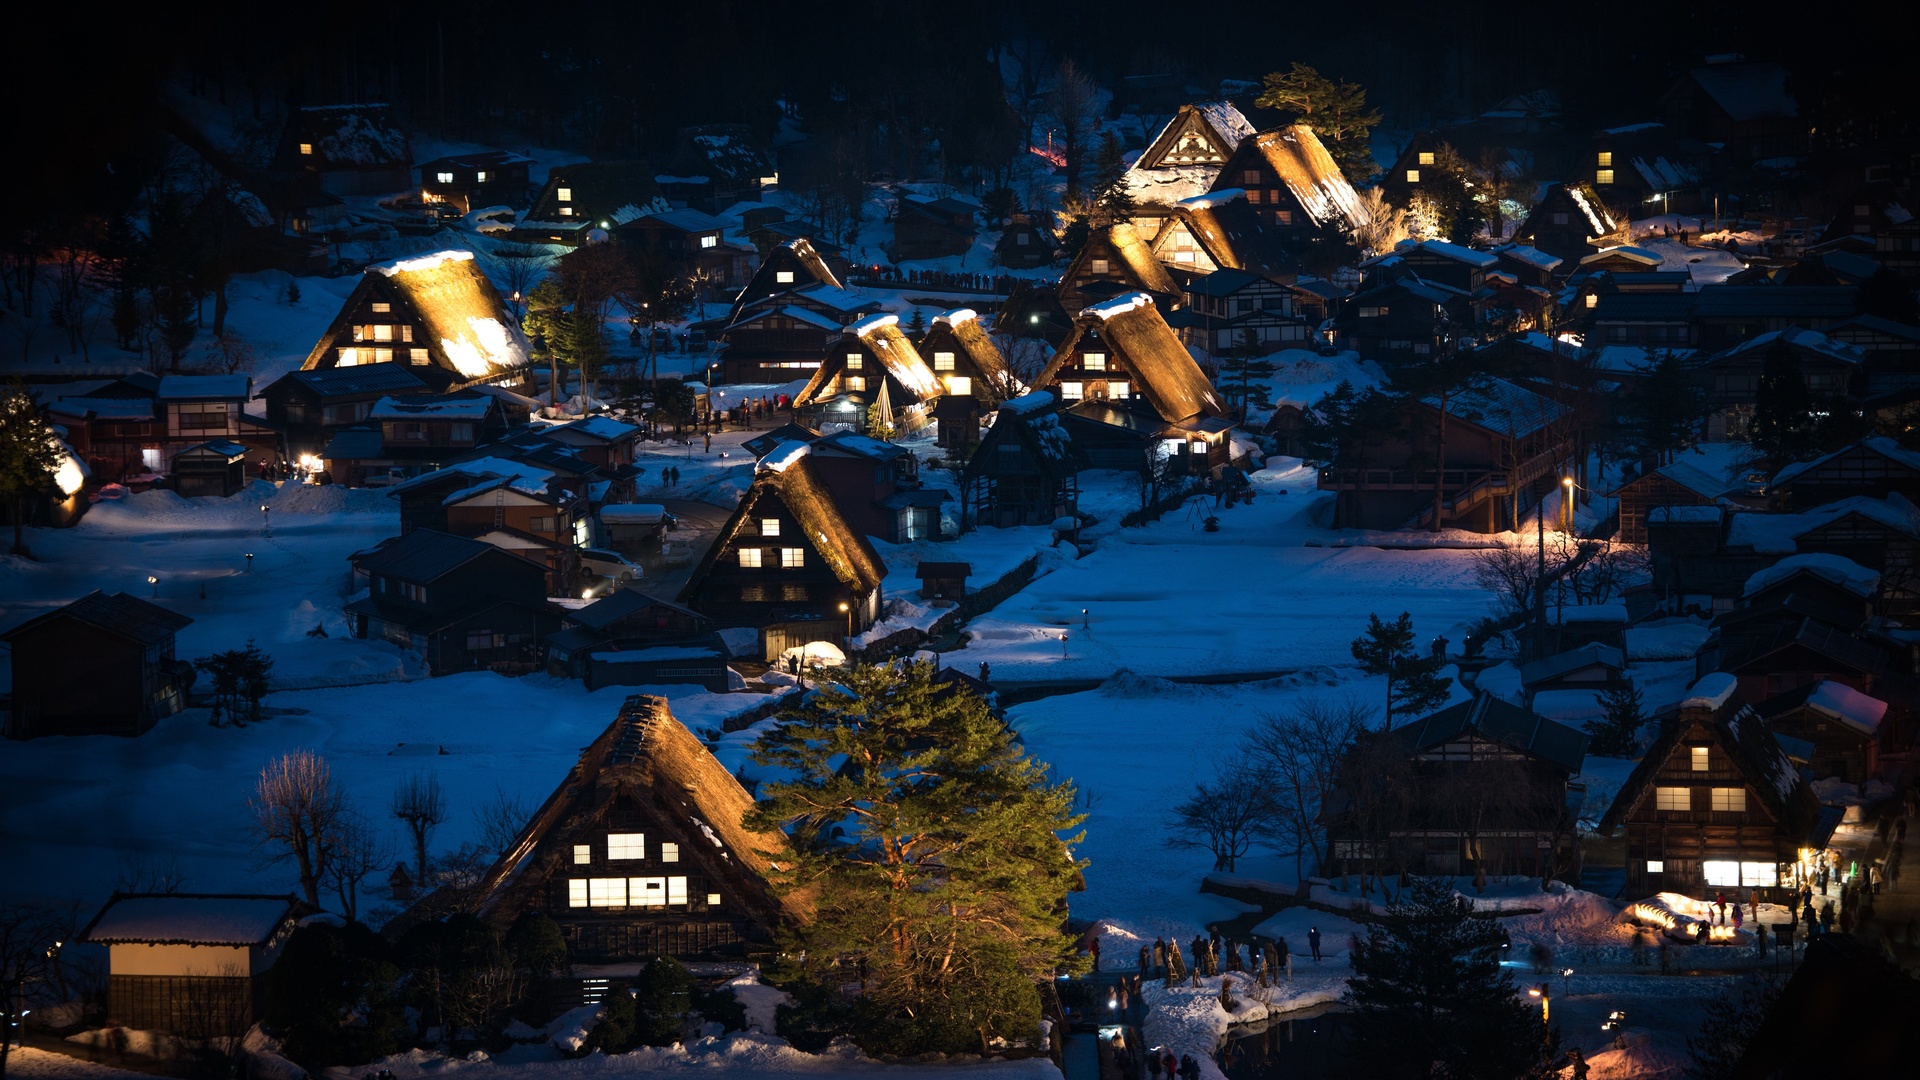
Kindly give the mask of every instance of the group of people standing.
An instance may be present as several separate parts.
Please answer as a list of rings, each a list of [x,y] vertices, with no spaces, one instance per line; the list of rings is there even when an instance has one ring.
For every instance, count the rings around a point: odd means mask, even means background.
[[[1293,958],[1285,939],[1249,940],[1243,944],[1215,933],[1211,935],[1197,935],[1189,944],[1188,950],[1193,958],[1190,965],[1177,940],[1171,943],[1159,938],[1150,946],[1142,944],[1139,951],[1138,969],[1144,977],[1162,977],[1169,987],[1189,979],[1197,987],[1199,978],[1219,976],[1223,972],[1247,972],[1262,986],[1292,980]],[[1318,928],[1308,931],[1314,962],[1320,959]],[[1096,946],[1093,950],[1097,969],[1098,955]]]

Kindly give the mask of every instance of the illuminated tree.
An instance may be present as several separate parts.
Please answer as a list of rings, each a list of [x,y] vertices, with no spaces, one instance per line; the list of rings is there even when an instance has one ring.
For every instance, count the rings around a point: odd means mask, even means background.
[[[30,555],[24,539],[24,527],[30,500],[46,492],[60,463],[52,431],[44,422],[22,383],[15,381],[0,399],[0,494],[6,497],[11,511],[14,537],[12,553],[22,556]]]
[[[1381,112],[1366,106],[1366,90],[1357,84],[1333,81],[1310,66],[1295,62],[1289,71],[1268,73],[1264,78],[1264,89],[1255,102],[1258,107],[1276,109],[1311,127],[1352,185],[1367,184],[1379,172],[1368,144],[1372,128],[1382,120]]]

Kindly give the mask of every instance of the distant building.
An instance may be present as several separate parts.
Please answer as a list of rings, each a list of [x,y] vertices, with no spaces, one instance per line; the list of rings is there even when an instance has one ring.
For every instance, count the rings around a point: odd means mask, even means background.
[[[1221,169],[1255,128],[1229,100],[1183,104],[1123,175],[1123,182],[1138,206],[1134,221],[1149,240],[1154,239],[1161,221],[1167,217],[1173,204],[1210,191]]]
[[[356,585],[368,591],[344,608],[356,637],[378,637],[420,654],[432,676],[482,669],[523,672],[537,669],[542,641],[560,622],[546,605],[547,567],[482,541],[419,528],[351,558]]]
[[[598,654],[692,644],[706,645],[715,625],[712,620],[684,606],[649,595],[636,585],[621,588],[592,603],[563,612],[564,627],[550,636],[548,643],[548,671],[559,676],[592,679],[593,657]],[[703,670],[697,677],[676,675],[668,681],[712,682],[713,675]],[[724,649],[718,674],[718,691],[725,691]]]
[[[107,1015],[111,1023],[186,1039],[240,1037],[259,1019],[264,1007],[265,976],[279,958],[306,907],[294,897],[240,894],[116,894],[79,935],[78,940],[105,946],[108,952]]]
[[[1017,386],[1000,351],[972,308],[958,308],[935,315],[917,348],[946,392],[933,403],[939,445],[947,448],[966,446],[978,441],[982,417],[1013,393]]]
[[[1216,178],[1209,192],[1240,188],[1265,227],[1280,239],[1294,242],[1311,241],[1319,228],[1352,229],[1367,220],[1360,198],[1309,125],[1295,124],[1245,136]]]
[[[390,106],[383,104],[345,104],[295,108],[289,117],[275,162],[284,173],[311,175],[325,192],[337,196],[394,194],[413,188],[412,158],[407,138],[392,114]]]
[[[1047,265],[1053,261],[1055,246],[1052,234],[1034,222],[1031,215],[1017,211],[1006,223],[995,246],[995,257],[998,265],[1012,269],[1032,269]]]
[[[491,206],[503,205],[519,209],[529,205],[529,170],[532,159],[503,150],[488,150],[437,158],[417,165],[423,198],[429,203],[445,205],[463,214]]]
[[[445,391],[455,379],[452,373],[433,365],[391,362],[291,372],[270,384],[260,393],[266,405],[266,419],[282,431],[288,459],[295,462],[318,455],[336,432],[366,421],[375,404],[384,397]]]
[[[934,402],[947,391],[899,326],[898,315],[877,313],[846,326],[839,341],[832,346],[804,389],[794,398],[793,408],[820,421],[847,424],[857,431],[867,431],[872,419],[869,413],[877,408],[886,413],[884,419],[902,433],[918,430],[930,420]]]
[[[951,197],[937,199],[908,193],[898,196],[894,209],[895,239],[889,256],[896,262],[936,259],[966,254],[972,247],[977,235],[975,217],[978,207]]]
[[[728,382],[782,383],[813,377],[847,325],[880,311],[880,304],[843,288],[841,278],[809,239],[799,238],[773,246],[737,297],[730,312],[717,329],[724,346],[719,359]]]
[[[1667,212],[1693,214],[1712,207],[1706,197],[1705,181],[1711,165],[1714,150],[1701,140],[1686,138],[1663,124],[1646,122],[1599,130],[1590,139],[1586,158],[1574,174],[1617,213],[1632,216]]]
[[[1573,263],[1598,250],[1602,240],[1614,233],[1617,224],[1603,203],[1583,184],[1556,183],[1551,186],[1514,233],[1515,239],[1551,256]]]
[[[1057,290],[1058,301],[1065,311],[1075,311],[1126,293],[1143,291],[1168,304],[1180,295],[1180,288],[1164,265],[1154,257],[1150,244],[1132,225],[1123,222],[1092,234],[1064,272]]]
[[[22,739],[61,734],[141,735],[161,719],[181,712],[196,675],[191,664],[175,659],[175,635],[194,620],[128,594],[95,591],[67,605],[34,617],[0,634],[11,650],[12,702],[5,729],[7,738]]]
[[[471,251],[451,250],[369,267],[301,367],[307,371],[383,363],[436,366],[450,372],[460,384],[526,385],[531,348],[505,301],[475,263]]]
[[[746,124],[717,124],[681,128],[666,170],[654,176],[663,193],[671,202],[711,213],[743,201],[758,201],[765,185],[777,183],[777,174]]]
[[[1746,61],[1730,57],[1710,59],[1708,64],[1687,70],[1661,98],[1655,108],[1668,127],[1702,141],[1717,145],[1729,159],[1742,165],[1804,154],[1810,146],[1809,122],[1799,116],[1797,101],[1789,88],[1791,74],[1779,63]]]
[[[961,483],[962,517],[967,525],[994,526],[1048,525],[1075,514],[1077,509],[1077,473],[1088,466],[1060,420],[1056,395],[1039,390],[1001,404],[994,422],[968,459]]]
[[[702,277],[712,285],[728,291],[747,282],[754,251],[725,237],[726,221],[697,210],[681,209],[643,214],[613,227],[611,238],[648,260],[656,261],[660,269],[670,274]]]
[[[318,454],[332,481],[350,486],[378,486],[444,467],[506,433],[505,417],[497,399],[481,394],[462,392],[447,394],[419,394],[379,398],[369,410],[365,425],[338,430]]]
[[[1727,482],[1682,461],[1650,470],[1623,484],[1608,495],[1618,500],[1619,530],[1616,538],[1623,543],[1644,544],[1648,542],[1647,520],[1650,513],[1659,507],[1711,507],[1731,489]]]
[[[508,237],[515,241],[580,246],[593,229],[607,230],[648,213],[669,211],[673,207],[661,193],[651,166],[645,161],[629,160],[556,165],[549,170],[548,180]]]

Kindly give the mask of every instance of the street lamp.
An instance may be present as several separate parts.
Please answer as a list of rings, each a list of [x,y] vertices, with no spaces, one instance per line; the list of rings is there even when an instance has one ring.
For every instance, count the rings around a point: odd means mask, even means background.
[[[246,570],[245,572],[250,574],[251,570],[252,562],[254,558],[254,554],[250,552],[245,554],[246,566]]]
[[[1570,977],[1574,972],[1574,968],[1568,967],[1561,970],[1563,980],[1563,994],[1570,996],[1569,981]]]
[[[849,604],[843,601],[838,604],[839,611],[846,616],[846,636],[845,641],[847,660],[851,662],[851,639],[853,635],[853,617],[852,610]]]
[[[266,504],[261,504],[260,509],[263,516],[263,537],[271,538],[270,513],[270,506]]]
[[[1571,476],[1567,476],[1562,479],[1563,489],[1562,516],[1563,520],[1563,532],[1570,532],[1571,528],[1572,502],[1575,483]]]
[[[1090,625],[1088,609],[1083,607],[1082,611],[1083,621],[1083,630],[1090,631]]]
[[[717,362],[708,364],[707,375],[707,386],[710,392],[713,385],[713,373],[716,368],[721,365]],[[709,410],[711,410],[711,404],[709,404]]]
[[[152,588],[152,597],[157,600],[157,584],[158,580],[157,576],[149,574],[147,578],[147,582]]]

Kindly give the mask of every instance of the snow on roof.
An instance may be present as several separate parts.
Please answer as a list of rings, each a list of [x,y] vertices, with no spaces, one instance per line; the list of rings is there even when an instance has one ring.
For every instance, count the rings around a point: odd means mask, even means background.
[[[844,327],[847,332],[863,337],[875,330],[889,326],[898,326],[899,320],[897,315],[885,313],[878,313],[859,320]]]
[[[1243,188],[1224,188],[1178,200],[1177,205],[1191,209],[1210,209],[1225,205],[1237,199],[1243,199],[1247,196]]]
[[[389,278],[405,273],[436,269],[448,262],[466,261],[474,259],[473,252],[469,250],[445,250],[408,259],[402,259],[374,265],[368,268]]]
[[[1715,498],[1726,493],[1731,485],[1724,479],[1710,474],[1703,470],[1685,462],[1677,461],[1654,470],[1659,474],[1706,498]]]
[[[1862,597],[1871,597],[1878,588],[1880,577],[1879,573],[1841,556],[1815,552],[1789,556],[1749,577],[1743,591],[1743,597],[1750,597],[1798,573],[1807,572]]]
[[[1672,160],[1664,156],[1655,156],[1651,158],[1635,157],[1631,159],[1631,164],[1649,188],[1658,191],[1667,191],[1692,185],[1698,181],[1698,171],[1692,167]]]
[[[1822,679],[1814,688],[1807,700],[1807,705],[1866,734],[1874,734],[1888,709],[1888,703],[1855,690],[1842,683],[1829,679]]]
[[[1495,255],[1502,255],[1550,273],[1565,261],[1561,258],[1550,255],[1530,246],[1511,243],[1494,248]]]
[[[1255,131],[1254,126],[1231,101],[1217,100],[1193,104],[1194,108],[1215,132],[1221,136],[1229,146],[1235,146]]]
[[[1654,661],[1692,659],[1712,632],[1708,626],[1693,622],[1670,620],[1660,625],[1646,625],[1630,627],[1623,631],[1625,650],[1628,661],[1634,663]]]
[[[1002,405],[1000,409],[1022,416],[1030,416],[1043,413],[1051,409],[1055,403],[1055,398],[1051,392],[1044,390],[1037,390],[1009,400]]]
[[[453,506],[479,494],[505,487],[530,496],[545,496],[549,494],[545,478],[524,475],[486,477],[477,483],[453,492],[443,499],[441,506]],[[566,501],[566,493],[561,491],[558,501]]]
[[[1688,696],[1679,703],[1679,708],[1702,708],[1718,710],[1729,702],[1738,688],[1738,680],[1733,674],[1722,672],[1713,672],[1701,677],[1688,691]]]
[[[388,489],[390,495],[429,486],[437,481],[454,477],[469,477],[479,480],[519,477],[542,485],[554,475],[551,471],[511,459],[494,457],[479,457],[409,479]]]
[[[1890,437],[1882,436],[1868,436],[1855,443],[1811,461],[1796,463],[1780,470],[1772,480],[1775,486],[1787,483],[1791,479],[1852,451],[1857,447],[1863,447],[1910,469],[1920,471],[1920,453],[1908,450]]]
[[[1582,266],[1612,257],[1621,257],[1649,266],[1660,266],[1664,260],[1661,255],[1642,248],[1622,245],[1602,249],[1591,254],[1582,257],[1578,263]]]
[[[1641,132],[1661,128],[1665,125],[1658,122],[1643,122],[1610,128],[1603,129],[1603,134],[1616,135]]]
[[[1495,266],[1498,258],[1494,255],[1449,242],[1437,240],[1425,240],[1416,245],[1418,249],[1479,268]]]
[[[1309,125],[1295,124],[1254,135],[1256,147],[1315,224],[1326,224],[1338,216],[1346,226],[1355,227],[1368,222],[1368,215],[1355,191]]]
[[[481,273],[470,250],[447,250],[411,259],[397,260],[368,268],[390,280],[403,292],[421,317],[429,340],[435,340],[456,371],[468,379],[478,379],[528,365],[530,348],[491,282]]]
[[[1718,355],[1716,359],[1727,358],[1765,351],[1777,343],[1804,350],[1847,364],[1858,365],[1865,363],[1866,354],[1860,347],[1833,339],[1822,333],[1797,326],[1789,326],[1782,329],[1761,334],[1728,349]]]
[[[97,943],[130,943],[244,946],[264,944],[289,917],[296,901],[290,896],[164,894],[114,897],[85,931],[84,940]]]
[[[243,374],[230,375],[169,375],[161,378],[157,395],[160,400],[185,400],[222,398],[243,400],[251,396],[251,377]]]
[[[1613,231],[1615,224],[1605,207],[1596,201],[1589,199],[1584,189],[1575,185],[1566,188],[1569,195],[1587,219],[1594,236],[1603,236]]]
[[[1152,304],[1151,296],[1144,292],[1133,292],[1119,295],[1109,300],[1091,305],[1082,310],[1081,316],[1092,315],[1105,320],[1131,312]]]
[[[638,427],[604,416],[591,416],[549,429],[546,434],[551,435],[559,431],[578,431],[601,439],[616,440],[635,434],[639,431]]]
[[[1728,545],[1750,547],[1759,552],[1791,554],[1797,551],[1797,541],[1800,536],[1848,515],[1857,514],[1895,530],[1920,539],[1920,509],[1898,493],[1891,493],[1884,499],[1854,496],[1796,513],[1744,513],[1735,516],[1728,535]]]
[[[810,454],[811,448],[809,443],[797,441],[788,441],[780,444],[759,462],[756,472],[784,472],[793,464]]]
[[[382,397],[370,410],[368,418],[374,420],[443,419],[484,421],[493,406],[492,400],[487,398],[462,397],[439,399]]]
[[[83,417],[89,415],[102,419],[137,420],[154,418],[154,402],[149,399],[118,399],[74,397],[56,399],[48,406],[49,411],[67,416]]]
[[[972,308],[958,308],[948,311],[942,312],[934,316],[931,322],[935,325],[942,325],[953,326],[977,320],[977,314]]]
[[[1797,117],[1797,103],[1787,88],[1788,74],[1784,67],[1770,62],[1740,62],[1708,65],[1691,69],[1689,75],[1735,124]]]

